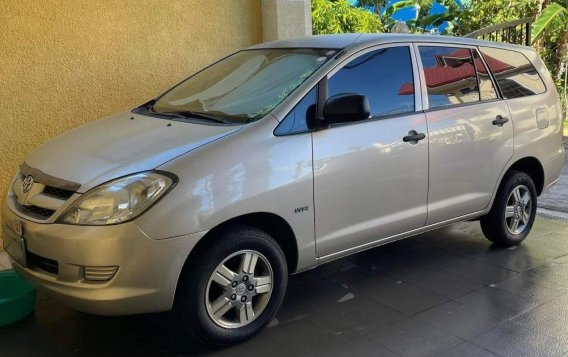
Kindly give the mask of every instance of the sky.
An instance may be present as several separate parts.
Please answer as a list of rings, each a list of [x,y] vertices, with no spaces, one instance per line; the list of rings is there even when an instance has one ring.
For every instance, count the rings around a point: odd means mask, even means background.
[[[406,21],[413,19],[417,16],[417,9],[413,7],[407,7],[409,8],[404,8],[398,11],[393,14],[393,18],[396,20],[405,22]],[[446,11],[446,7],[436,2],[432,7],[430,11],[430,15],[442,13]],[[458,5],[463,6],[463,4],[469,3],[471,0],[454,0]],[[358,6],[359,0],[349,0],[352,5]],[[387,4],[390,5],[401,0],[388,0]],[[438,29],[441,31],[446,27],[445,23]],[[373,11],[374,9],[373,7],[369,7],[369,10]],[[381,12],[385,11],[381,8]]]

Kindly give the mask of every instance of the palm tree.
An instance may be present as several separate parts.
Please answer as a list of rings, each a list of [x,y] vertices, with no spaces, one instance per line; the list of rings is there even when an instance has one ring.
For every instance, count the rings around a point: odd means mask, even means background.
[[[535,47],[539,48],[539,52],[543,54],[550,68],[549,69],[557,83],[559,91],[563,96],[563,108],[566,113],[568,106],[568,52],[568,0],[558,1],[559,2],[542,0],[540,4],[541,10],[532,26],[531,41]]]
[[[455,0],[402,0],[390,3],[385,0],[359,0],[360,6],[366,6],[370,5],[374,6],[374,11],[381,19],[381,21],[389,31],[396,22],[393,18],[393,14],[399,10],[412,7],[416,9],[416,18],[406,21],[406,23],[412,32],[417,33],[425,32],[426,28],[433,27],[438,27],[447,21],[446,32],[450,33],[458,18],[462,10]],[[447,8],[445,12],[430,15],[430,9],[437,3]],[[381,8],[385,8],[382,14],[380,12]]]
[[[545,32],[558,33],[565,31],[568,27],[568,0],[564,0],[564,4],[557,2],[551,2],[546,5],[544,0],[540,3],[545,6],[532,26],[532,38],[531,40],[533,43],[542,37]]]

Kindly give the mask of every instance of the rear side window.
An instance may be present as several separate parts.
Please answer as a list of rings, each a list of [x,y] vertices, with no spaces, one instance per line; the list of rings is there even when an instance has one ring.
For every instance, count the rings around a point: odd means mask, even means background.
[[[546,89],[542,80],[531,62],[522,54],[518,52],[509,50],[485,47],[480,47],[483,56],[489,68],[493,74],[504,98],[509,99],[544,93]]]
[[[353,93],[366,95],[370,104],[372,118],[406,113],[414,111],[414,81],[409,47],[401,46],[381,49],[364,54],[348,63],[328,80],[328,97],[344,93]]]
[[[465,103],[476,102],[480,100],[476,71],[470,50],[466,48],[450,47],[440,47],[420,46],[419,50],[425,76],[430,109],[432,109]]]

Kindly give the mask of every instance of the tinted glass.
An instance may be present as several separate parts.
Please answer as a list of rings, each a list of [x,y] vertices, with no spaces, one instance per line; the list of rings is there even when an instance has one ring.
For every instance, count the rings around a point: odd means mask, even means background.
[[[479,101],[480,99],[477,80],[472,58],[469,49],[450,47],[421,47],[419,49],[424,71],[428,93],[429,105],[431,109],[447,106]]]
[[[477,50],[472,50],[474,57],[474,62],[477,73],[479,83],[479,87],[481,98],[481,100],[492,100],[497,98],[497,94],[495,88],[488,72]]]
[[[370,104],[372,117],[391,115],[414,111],[414,84],[409,47],[394,47],[392,48],[382,49],[365,54],[350,62],[328,80],[328,97],[343,93],[351,93],[367,95]]]
[[[496,79],[498,85],[504,98],[508,99],[543,93],[545,90],[545,85],[534,67],[526,57],[519,52],[501,49],[482,47],[480,49],[487,64]]]
[[[315,86],[309,93],[305,95],[301,101],[296,106],[281,122],[275,131],[275,135],[282,135],[308,131],[312,129],[316,114],[317,91]]]

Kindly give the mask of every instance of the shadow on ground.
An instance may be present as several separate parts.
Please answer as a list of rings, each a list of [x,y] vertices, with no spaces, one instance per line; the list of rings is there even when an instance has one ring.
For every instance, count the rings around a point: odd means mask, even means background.
[[[310,271],[290,277],[288,292],[277,318],[258,337],[236,347],[221,349],[207,349],[188,346],[176,338],[177,329],[170,313],[124,317],[98,317],[73,311],[56,301],[41,295],[34,315],[14,325],[0,329],[0,355],[7,356],[88,354],[92,355],[159,354],[193,355],[312,356],[412,356],[435,355],[459,356],[516,355],[560,355],[568,352],[568,225],[539,218],[526,242],[515,249],[495,249],[482,235],[477,222],[460,223],[339,260]]]

